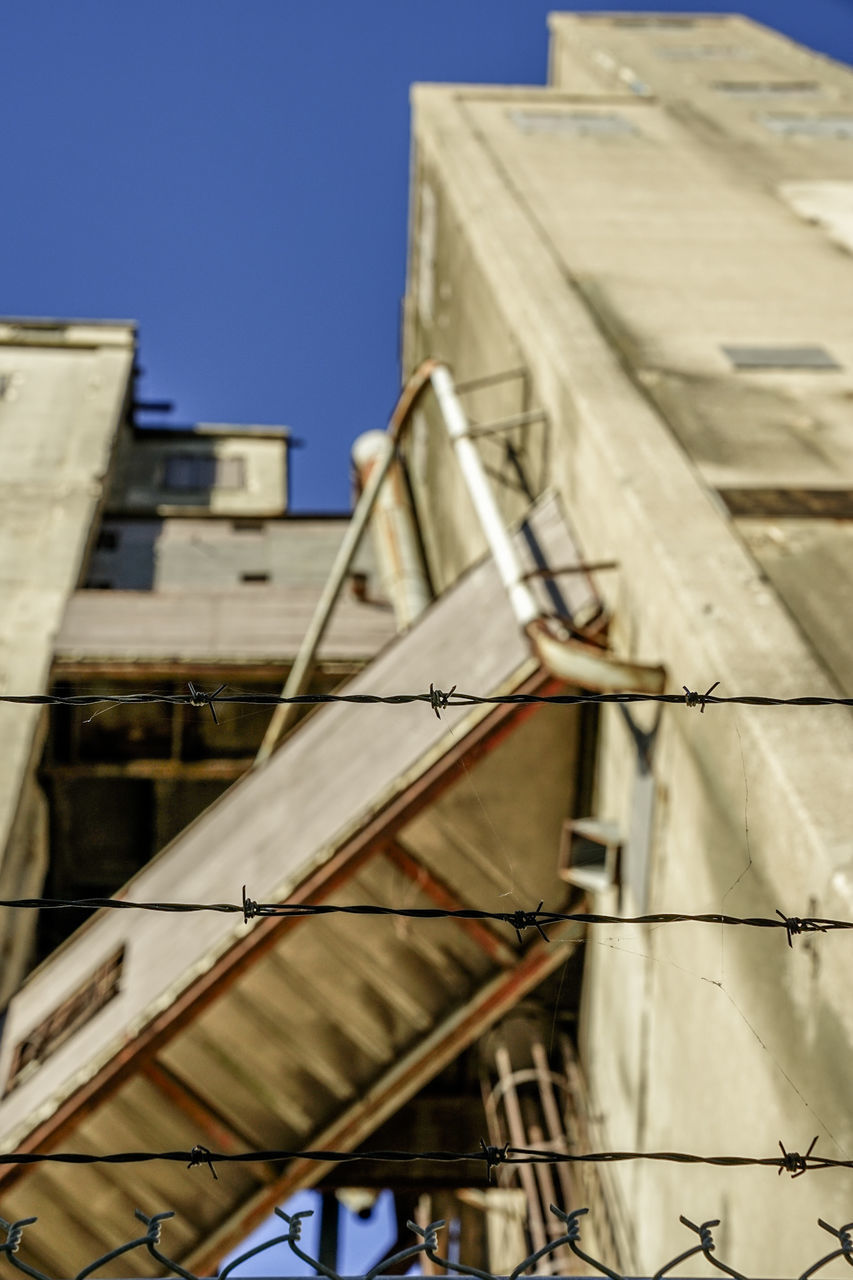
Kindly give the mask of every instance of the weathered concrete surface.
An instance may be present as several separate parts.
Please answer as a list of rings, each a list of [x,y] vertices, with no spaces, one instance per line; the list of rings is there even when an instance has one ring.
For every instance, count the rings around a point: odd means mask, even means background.
[[[806,115],[850,110],[852,75],[741,19],[698,18],[682,28],[557,15],[551,90],[416,87],[414,176],[405,369],[429,353],[449,360],[458,382],[521,367],[524,373],[470,394],[478,423],[533,406],[545,410],[540,427],[514,440],[531,491],[553,484],[564,497],[587,559],[617,559],[619,572],[601,576],[600,588],[612,611],[611,640],[624,656],[668,666],[672,690],[721,682],[720,693],[839,694],[850,676],[841,640],[853,623],[853,572],[843,535],[784,536],[777,552],[755,542],[755,522],[731,520],[716,488],[852,487],[853,264],[821,225],[805,222],[778,193],[780,182],[853,178],[853,145],[840,139],[792,139],[767,128],[751,95],[712,88],[711,80],[818,80],[817,106],[796,107]],[[825,1154],[848,1155],[853,1141],[853,1086],[843,1067],[853,1047],[847,946],[842,935],[789,951],[779,937],[688,927],[614,931],[588,945],[581,1039],[601,1147],[773,1155],[778,1139],[802,1151],[816,1132]],[[626,834],[627,886],[597,905],[609,909],[852,914],[853,718],[844,710],[718,709],[699,714],[678,708],[662,716],[654,753],[654,806],[645,812],[633,737],[616,709],[603,716],[597,788],[598,816],[618,821]],[[724,1217],[720,1253],[749,1274],[791,1274],[820,1215],[833,1222],[850,1218],[842,1179],[777,1180],[774,1174],[627,1165],[610,1171],[609,1194],[624,1208],[626,1266],[639,1275],[684,1247],[677,1216]],[[478,553],[481,534],[429,405],[409,444],[409,461],[432,575],[446,584]],[[734,369],[725,346],[824,347],[836,369]],[[508,519],[524,501],[502,446],[482,440]],[[683,53],[688,46],[733,48],[721,67]],[[426,320],[417,298],[429,265],[432,304]],[[645,903],[629,886],[647,885]]]
[[[134,326],[19,322],[0,322],[0,667],[0,690],[11,693],[45,692],[55,637],[67,599],[78,584],[95,520],[103,499],[103,484],[128,387],[134,348]],[[37,748],[42,711],[37,707],[0,706],[0,897],[24,896],[35,889],[46,846],[39,805],[25,781]],[[18,982],[27,934],[4,921],[0,935],[0,1004]]]

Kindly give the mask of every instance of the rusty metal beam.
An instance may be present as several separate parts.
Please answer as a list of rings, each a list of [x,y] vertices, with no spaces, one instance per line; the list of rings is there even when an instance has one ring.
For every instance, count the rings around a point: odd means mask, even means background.
[[[404,1057],[395,1062],[359,1100],[309,1140],[313,1149],[353,1150],[404,1103],[566,959],[566,948],[556,939],[549,943],[537,942],[531,946],[514,969],[491,980],[467,1004],[455,1010]],[[204,1243],[180,1261],[198,1274],[212,1273],[221,1258],[274,1208],[297,1190],[315,1185],[328,1173],[329,1166],[306,1160],[295,1160],[267,1187],[259,1191],[207,1237]],[[580,938],[569,938],[568,942],[575,946]]]
[[[446,910],[466,909],[472,905],[459,899],[441,878],[419,861],[399,841],[389,840],[383,851],[385,857],[439,907]],[[482,921],[475,920],[457,920],[455,921],[492,960],[503,968],[513,967],[517,960],[517,952]]]
[[[40,772],[59,781],[82,779],[145,779],[157,781],[233,781],[241,777],[251,768],[253,756],[203,759],[196,761],[184,761],[174,758],[137,758],[124,761],[108,762],[104,761],[67,764],[46,764]]]
[[[237,1130],[231,1122],[227,1121],[207,1099],[172,1070],[159,1061],[153,1059],[144,1066],[142,1074],[166,1101],[188,1119],[197,1130],[207,1138],[214,1148],[226,1153],[235,1153],[253,1146],[252,1138]],[[266,1166],[253,1165],[249,1167],[250,1175],[260,1183],[269,1183],[273,1178]]]
[[[428,386],[438,366],[436,360],[426,359],[408,379],[393,412],[383,444],[382,455],[375,460],[366,483],[359,495],[351,518],[282,691],[285,700],[305,693],[309,685],[319,646],[328,627],[346,577],[363,538],[380,490],[395,460],[399,435],[410,420],[411,411]],[[279,739],[298,716],[297,706],[284,702],[274,709],[256,758],[256,764],[261,765],[270,757]]]
[[[110,660],[109,656],[79,659],[58,655],[53,659],[51,681],[124,681],[137,685],[154,680],[180,685],[192,680],[197,684],[206,681],[234,683],[244,688],[248,679],[259,684],[280,683],[292,664],[286,661],[271,662],[268,658],[253,661],[249,658],[237,664],[232,660],[168,661],[161,659],[130,661]],[[373,655],[366,655],[363,661],[352,659],[322,659],[316,664],[315,675],[345,678],[359,673]]]
[[[524,572],[522,576],[524,581],[540,578],[555,578],[561,576],[618,569],[620,565],[619,561],[612,559],[593,561],[584,561],[555,568],[547,567],[538,567]]]

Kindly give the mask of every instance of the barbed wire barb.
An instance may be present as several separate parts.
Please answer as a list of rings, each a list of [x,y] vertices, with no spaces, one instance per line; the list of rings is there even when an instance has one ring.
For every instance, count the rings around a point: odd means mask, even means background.
[[[134,1215],[149,1227],[149,1233],[145,1240],[146,1247],[149,1253],[160,1265],[165,1267],[183,1280],[199,1280],[194,1274],[166,1255],[158,1247],[160,1241],[163,1222],[175,1216],[174,1211],[162,1211],[149,1217],[137,1209]],[[98,1265],[104,1260],[100,1259]]]
[[[457,686],[454,684],[450,690],[446,692],[434,687],[431,681],[429,692],[431,706],[437,719],[441,719],[440,712],[448,708],[450,699],[456,691]]]
[[[594,1258],[583,1250],[580,1246],[580,1218],[589,1212],[588,1208],[582,1207],[567,1213],[560,1210],[552,1204],[549,1209],[566,1225],[566,1232],[563,1238],[573,1253],[588,1265],[592,1266],[600,1273],[606,1276],[611,1280],[624,1280],[624,1278],[601,1261]]]
[[[194,707],[209,707],[214,722],[218,727],[219,723],[217,716],[215,706],[215,700],[224,690],[226,686],[222,683],[211,693],[207,693],[197,688],[192,682],[188,682],[188,686],[190,693],[190,705]]]
[[[458,1260],[452,1261],[442,1256],[438,1251],[437,1236],[433,1233],[432,1241],[425,1249],[427,1258],[437,1267],[446,1274],[456,1273],[475,1277],[479,1280],[495,1280],[491,1273]]]
[[[501,919],[515,930],[519,945],[523,944],[522,932],[529,928],[534,928],[545,942],[551,941],[543,928],[542,910],[545,900],[540,900],[537,909],[533,911],[518,910],[512,913],[504,913],[500,915]],[[554,923],[550,918],[552,913],[547,913],[549,923]]]
[[[280,1208],[276,1208],[276,1214],[289,1224],[289,1231],[285,1239],[289,1247],[294,1254],[313,1268],[316,1274],[321,1274],[329,1280],[343,1280],[337,1272],[322,1262],[311,1257],[297,1245],[301,1237],[302,1220],[313,1216],[313,1210],[303,1210],[290,1215]]]
[[[102,1256],[94,1262],[77,1273],[75,1280],[82,1280],[109,1262],[126,1253],[138,1248],[149,1245],[153,1239],[155,1243],[159,1238],[161,1221],[174,1215],[173,1211],[167,1211],[149,1219],[142,1215],[137,1213],[137,1217],[144,1222],[148,1229],[145,1235],[134,1239]]]
[[[799,1177],[816,1167],[827,1167],[821,1163],[810,1163],[811,1157],[819,1135],[815,1135],[804,1157],[796,1152],[787,1152],[781,1140],[778,1144],[782,1153],[782,1159],[779,1165],[778,1174],[780,1177],[783,1171],[789,1172],[793,1178]],[[816,1161],[822,1159],[816,1157]]]
[[[720,682],[716,680],[703,695],[689,689],[686,685],[682,686],[685,696],[684,700],[685,704],[688,708],[700,707],[700,713],[704,713],[705,707],[714,690],[719,686]],[[718,698],[713,701],[719,701]]]
[[[818,1218],[818,1225],[839,1240],[840,1247],[819,1260],[800,1275],[799,1280],[806,1280],[828,1263],[840,1257],[844,1257],[847,1262],[853,1265],[853,1237],[849,1234],[853,1228],[853,1221],[837,1229],[825,1222],[822,1218]]]
[[[429,1224],[422,1231],[411,1221],[407,1221],[408,1228],[421,1238],[420,1242],[382,1259],[364,1276],[363,1280],[374,1280],[379,1275],[392,1269],[426,1251],[429,1246],[437,1243],[437,1231],[445,1226],[445,1220],[439,1220]]]
[[[494,1180],[494,1170],[498,1166],[508,1160],[509,1143],[505,1143],[503,1147],[488,1144],[481,1137],[480,1146],[486,1165],[487,1181],[491,1184]]]
[[[784,923],[787,936],[788,946],[793,949],[793,937],[804,932],[819,932],[826,933],[832,925],[830,921],[814,918],[788,917],[777,908],[776,913]]]
[[[700,1238],[698,1244],[681,1255],[655,1274],[653,1280],[657,1280],[673,1267],[678,1265],[689,1257],[701,1252],[712,1266],[724,1272],[735,1280],[748,1280],[742,1274],[713,1256],[716,1246],[711,1229],[721,1224],[719,1219],[707,1220],[700,1224],[695,1224],[684,1215],[680,1215],[679,1221]]]
[[[265,1252],[276,1245],[289,1242],[289,1229],[288,1233],[276,1235],[254,1246],[245,1252],[234,1258],[219,1271],[217,1280],[225,1280],[237,1268],[253,1257]],[[282,1212],[277,1206],[275,1212],[277,1216],[282,1216]]]
[[[214,1180],[218,1180],[218,1176],[215,1169],[211,1153],[207,1147],[199,1145],[194,1145],[190,1152],[190,1159],[187,1165],[188,1170],[203,1165],[207,1165]]]
[[[0,1217],[0,1225],[6,1233],[7,1239],[0,1247],[0,1255],[4,1256],[14,1268],[25,1273],[35,1280],[52,1280],[41,1272],[31,1267],[16,1256],[20,1247],[24,1228],[37,1222],[37,1217],[30,1217],[9,1222]]]

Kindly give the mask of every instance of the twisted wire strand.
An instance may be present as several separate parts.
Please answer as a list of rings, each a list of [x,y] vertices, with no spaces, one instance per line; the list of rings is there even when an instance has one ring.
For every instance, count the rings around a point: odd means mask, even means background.
[[[781,1155],[761,1157],[738,1155],[709,1156],[677,1151],[609,1151],[586,1153],[551,1152],[535,1148],[482,1145],[477,1151],[429,1150],[425,1151],[385,1150],[356,1151],[271,1149],[231,1153],[214,1152],[203,1146],[195,1146],[191,1150],[151,1151],[130,1151],[102,1154],[83,1152],[21,1152],[0,1154],[0,1165],[66,1164],[71,1165],[148,1163],[157,1161],[183,1163],[189,1168],[207,1166],[214,1173],[214,1166],[220,1164],[272,1163],[298,1160],[333,1163],[377,1162],[398,1164],[421,1162],[447,1163],[474,1162],[485,1164],[488,1172],[500,1165],[620,1163],[632,1161],[660,1162],[727,1167],[767,1167],[796,1176],[819,1169],[853,1169],[853,1161],[813,1155],[813,1143],[805,1155],[786,1150],[780,1141]]]
[[[21,705],[88,707],[111,705],[141,705],[155,703],[201,707],[212,707],[222,704],[273,706],[285,704],[312,705],[330,703],[399,705],[425,703],[438,713],[442,709],[475,705],[523,705],[538,704],[567,705],[654,703],[704,709],[706,705],[729,704],[767,707],[771,706],[808,707],[840,706],[853,707],[853,698],[845,697],[803,696],[784,698],[760,695],[716,695],[709,690],[703,694],[684,688],[684,693],[657,694],[633,692],[562,694],[541,695],[526,693],[481,696],[456,690],[455,686],[448,693],[432,687],[430,691],[384,695],[320,693],[285,696],[275,693],[245,692],[225,693],[223,687],[208,694],[196,688],[184,693],[34,694],[0,694],[0,702]]]
[[[337,914],[368,917],[392,917],[420,920],[452,919],[505,923],[518,932],[534,927],[547,940],[544,928],[551,925],[572,924],[593,926],[660,925],[687,923],[784,930],[791,945],[794,936],[804,933],[844,931],[853,930],[853,921],[830,918],[787,916],[777,909],[775,917],[743,917],[720,913],[657,912],[634,916],[622,916],[588,912],[557,912],[538,909],[530,911],[499,912],[475,908],[414,907],[402,908],[371,904],[258,903],[246,896],[244,891],[242,903],[154,902],[101,897],[66,899],[40,897],[0,900],[0,908],[32,910],[111,910],[186,913],[208,912],[241,915],[246,922],[253,918],[279,918],[302,919]]]

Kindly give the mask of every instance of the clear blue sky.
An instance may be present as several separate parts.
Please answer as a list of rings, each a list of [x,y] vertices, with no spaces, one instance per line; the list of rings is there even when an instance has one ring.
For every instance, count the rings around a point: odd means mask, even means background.
[[[175,400],[175,421],[226,421],[286,424],[307,444],[295,455],[294,508],[343,509],[349,506],[349,444],[361,430],[384,425],[399,386],[398,331],[406,246],[410,82],[421,80],[542,84],[546,73],[546,12],[560,5],[540,0],[122,0],[29,0],[4,6],[0,228],[3,314],[136,319],[141,323],[142,396]],[[826,53],[853,63],[852,0],[744,0],[743,11]],[[738,0],[655,0],[654,5],[622,0],[622,9],[729,11]]]
[[[364,1275],[395,1243],[397,1231],[392,1194],[382,1191],[368,1220],[363,1219],[339,1205],[338,1269],[340,1274],[350,1276]],[[250,1259],[233,1273],[235,1277],[298,1276],[315,1274],[311,1268],[294,1255],[287,1244],[282,1243]],[[320,1198],[315,1191],[302,1191],[293,1196],[285,1208],[290,1215],[308,1209],[315,1215],[302,1221],[300,1247],[308,1256],[317,1259],[319,1250]],[[273,1215],[223,1260],[220,1269],[234,1258],[264,1242],[285,1234],[287,1227],[281,1219]],[[417,1243],[414,1233],[407,1245]],[[421,1273],[417,1266],[407,1274]]]

